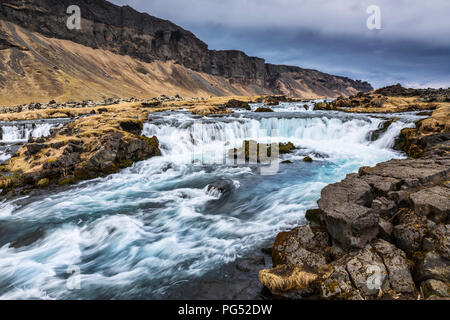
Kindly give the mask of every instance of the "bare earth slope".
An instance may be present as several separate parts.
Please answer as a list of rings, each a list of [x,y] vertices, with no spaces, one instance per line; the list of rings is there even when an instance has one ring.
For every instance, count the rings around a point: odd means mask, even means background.
[[[0,0],[0,104],[16,104],[34,101],[44,102],[54,98],[64,100],[96,99],[107,96],[148,98],[160,94],[179,94],[192,96],[228,95],[281,94],[300,97],[332,97],[353,95],[359,91],[369,91],[373,88],[368,83],[330,75],[317,71],[295,67],[266,64],[264,59],[249,56],[239,51],[221,51],[209,50],[208,46],[189,32],[169,22],[136,11],[129,7],[118,7],[106,1],[70,0],[57,1],[51,0]],[[82,28],[79,32],[66,29],[66,8],[72,4],[80,5],[82,14]]]

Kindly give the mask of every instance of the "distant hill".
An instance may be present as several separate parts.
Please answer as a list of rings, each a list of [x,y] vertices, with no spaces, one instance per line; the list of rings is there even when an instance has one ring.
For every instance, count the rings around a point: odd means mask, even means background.
[[[22,103],[52,99],[94,99],[109,96],[128,97],[132,96],[145,98],[161,94],[179,94],[189,96],[274,94],[283,94],[299,97],[326,97],[349,96],[360,91],[365,92],[374,90],[369,83],[298,67],[267,64],[264,59],[248,56],[240,51],[223,51],[209,50],[207,45],[190,32],[168,21],[159,19],[144,13],[140,13],[128,6],[120,7],[103,0],[0,0],[0,104]],[[67,9],[71,4],[80,6],[82,14],[82,29],[78,31],[66,29]]]

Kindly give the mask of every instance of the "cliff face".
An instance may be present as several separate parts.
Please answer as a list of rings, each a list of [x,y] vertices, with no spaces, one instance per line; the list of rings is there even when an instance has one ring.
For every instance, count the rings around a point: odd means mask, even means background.
[[[144,13],[140,13],[128,6],[120,7],[103,0],[0,0],[0,20],[11,22],[30,31],[38,33],[47,37],[68,40],[91,48],[106,50],[116,54],[130,56],[143,62],[172,61],[194,71],[227,78],[265,88],[274,93],[297,95],[301,92],[333,97],[353,94],[359,91],[371,91],[372,87],[367,82],[355,81],[344,77],[332,76],[321,72],[294,67],[266,64],[264,59],[248,56],[240,51],[221,51],[209,50],[207,45],[191,33],[168,21],[156,18]],[[80,30],[69,30],[66,26],[67,16],[66,11],[70,5],[78,5],[81,9],[82,21]]]

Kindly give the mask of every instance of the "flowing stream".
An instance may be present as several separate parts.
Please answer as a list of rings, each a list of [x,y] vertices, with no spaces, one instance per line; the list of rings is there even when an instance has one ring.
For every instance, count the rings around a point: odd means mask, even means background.
[[[200,118],[183,111],[152,114],[142,133],[148,136],[156,135],[161,143],[162,156],[140,162],[109,177],[81,183],[65,189],[7,201],[0,199],[0,299],[160,299],[173,297],[181,285],[200,283],[206,274],[236,260],[250,255],[272,241],[277,233],[304,223],[305,210],[316,207],[321,191],[327,184],[339,181],[362,166],[369,166],[405,155],[392,149],[401,129],[414,126],[413,121],[421,118],[413,114],[393,115],[382,118],[368,114],[354,115],[337,112],[311,111],[311,104],[291,103],[277,106],[274,113],[237,112],[231,115]],[[276,160],[277,172],[267,175],[261,174],[262,164],[235,165],[227,163],[226,150],[242,146],[243,141],[250,139],[260,142],[293,142],[298,149]],[[387,117],[400,117],[375,141],[371,141],[370,135],[386,121]],[[3,136],[10,140],[23,140],[35,131],[19,135],[3,128]],[[79,288],[69,285],[76,275],[80,276]],[[303,162],[305,155],[314,159],[313,163]],[[289,159],[293,164],[280,163]]]

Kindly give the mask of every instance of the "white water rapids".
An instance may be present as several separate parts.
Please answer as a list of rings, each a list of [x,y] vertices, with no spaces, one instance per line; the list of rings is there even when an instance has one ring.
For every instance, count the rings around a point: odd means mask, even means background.
[[[156,135],[161,143],[162,156],[137,163],[131,167],[109,177],[81,183],[68,189],[19,199],[0,201],[0,299],[142,299],[171,297],[180,284],[200,282],[205,273],[260,249],[263,244],[272,241],[277,233],[303,223],[306,209],[315,207],[323,186],[340,180],[361,167],[404,156],[391,148],[402,127],[413,126],[414,116],[406,116],[393,123],[377,141],[369,141],[370,132],[377,130],[386,119],[363,115],[354,116],[333,112],[316,112],[305,110],[304,104],[281,105],[276,113],[257,115],[248,111],[222,117],[195,117],[183,112],[169,112],[152,115],[152,119],[144,127],[143,134],[150,136]],[[213,164],[212,160],[233,147],[240,147],[244,140],[250,139],[265,142],[293,142],[297,148],[294,153],[282,156],[281,160],[292,160],[292,165],[281,164],[277,175],[260,176],[258,166]],[[67,290],[68,268],[74,266],[81,271],[81,289]],[[217,181],[225,182],[229,189],[223,193],[212,187]],[[314,163],[306,163],[301,160],[308,155],[314,159]]]

